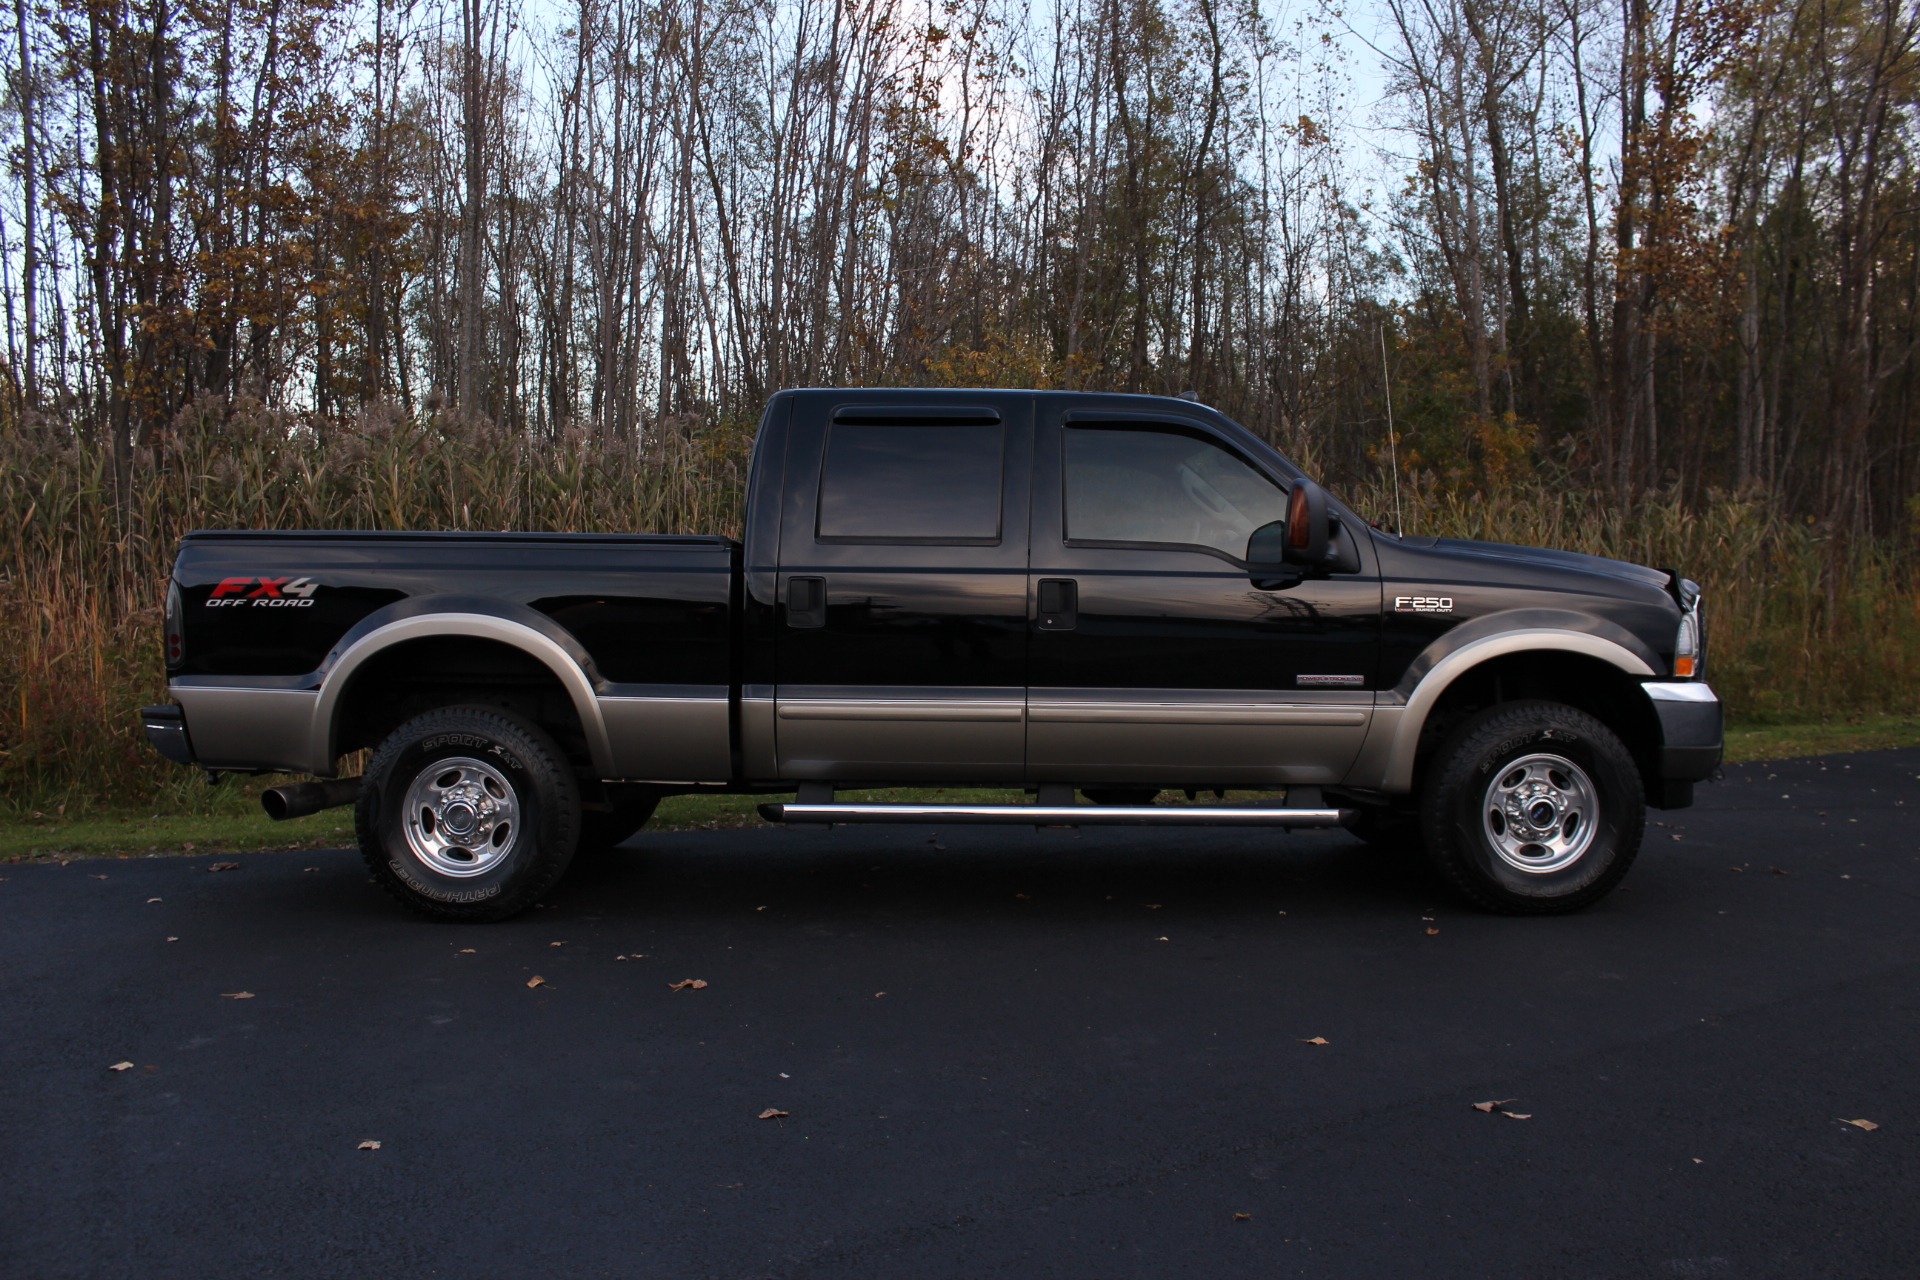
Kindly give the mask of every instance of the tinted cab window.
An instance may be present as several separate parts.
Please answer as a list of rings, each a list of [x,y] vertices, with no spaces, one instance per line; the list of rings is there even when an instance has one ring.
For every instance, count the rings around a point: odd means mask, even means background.
[[[1174,546],[1208,550],[1239,562],[1254,529],[1285,516],[1285,494],[1264,476],[1220,446],[1198,436],[1168,430],[1070,426],[1065,433],[1065,536],[1070,545]]]
[[[1003,425],[877,424],[840,421],[829,427],[819,495],[817,536],[820,541],[884,542],[989,545],[1000,540],[1005,436]]]

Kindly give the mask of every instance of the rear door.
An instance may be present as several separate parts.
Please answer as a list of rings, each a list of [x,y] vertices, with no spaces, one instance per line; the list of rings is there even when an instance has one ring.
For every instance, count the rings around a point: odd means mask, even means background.
[[[1251,580],[1243,555],[1252,530],[1286,515],[1287,478],[1255,444],[1203,417],[1055,400],[1042,410],[1036,453],[1032,580],[1034,618],[1028,746],[1030,780],[1081,784],[1128,782],[1258,785],[1337,782],[1358,752],[1370,721],[1380,619],[1380,584],[1369,554],[1348,534],[1351,569],[1281,585]]]
[[[776,655],[775,742],[781,777],[849,782],[1007,780],[1024,764],[1028,548],[1032,398],[1004,392],[908,392],[856,398],[824,391],[797,398],[788,449],[781,537]]]

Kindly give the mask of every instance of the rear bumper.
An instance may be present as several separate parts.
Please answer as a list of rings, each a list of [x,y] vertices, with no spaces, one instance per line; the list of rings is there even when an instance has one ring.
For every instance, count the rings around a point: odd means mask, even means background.
[[[1697,681],[1674,681],[1670,682],[1646,682],[1642,686],[1650,700],[1660,725],[1661,737],[1656,773],[1663,779],[1689,783],[1708,778],[1721,763],[1724,751],[1723,705],[1707,684]]]
[[[149,742],[161,754],[168,759],[181,764],[195,764],[196,760],[187,728],[185,710],[182,706],[171,703],[141,708],[141,717]]]

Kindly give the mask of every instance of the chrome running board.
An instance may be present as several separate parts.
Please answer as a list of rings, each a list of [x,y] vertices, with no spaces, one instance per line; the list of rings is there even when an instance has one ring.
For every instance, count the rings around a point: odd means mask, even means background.
[[[1131,806],[1013,804],[1009,805],[940,805],[801,803],[772,803],[759,806],[760,815],[769,821],[791,823],[896,823],[935,824],[1211,826],[1240,825],[1310,828],[1342,826],[1354,811],[1331,808],[1293,808],[1207,805]]]

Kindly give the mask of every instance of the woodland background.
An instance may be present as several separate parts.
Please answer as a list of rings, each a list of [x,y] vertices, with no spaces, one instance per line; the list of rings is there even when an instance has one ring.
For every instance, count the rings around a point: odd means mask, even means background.
[[[764,395],[804,384],[980,384],[1194,393],[1272,440],[1368,513],[1410,530],[1569,546],[1679,568],[1707,585],[1713,681],[1742,720],[1920,711],[1920,175],[1916,174],[1920,6],[1897,0],[1382,0],[1366,11],[1243,0],[540,0],[11,0],[5,31],[0,247],[0,805],[144,802],[172,775],[138,738],[133,709],[162,696],[157,611],[175,538],[191,527],[232,525],[737,531],[744,460]]]

